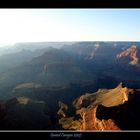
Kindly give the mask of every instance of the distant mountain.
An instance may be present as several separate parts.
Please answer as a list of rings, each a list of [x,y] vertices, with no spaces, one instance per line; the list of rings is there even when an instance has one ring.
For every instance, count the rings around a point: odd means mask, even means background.
[[[29,43],[18,43],[12,46],[6,46],[2,48],[0,48],[0,64],[1,70],[0,68],[0,73],[10,68],[12,68],[23,63],[28,61],[28,62],[33,58],[41,55],[45,52],[51,49],[55,48],[59,48],[65,44],[69,45],[75,43],[73,42],[37,42],[33,43],[31,42]]]
[[[131,50],[131,46],[133,49],[133,46],[137,46],[136,48],[137,54],[136,58],[138,57],[139,59],[140,48],[139,50],[140,44],[139,42],[79,42],[79,43],[68,46],[63,47],[64,50],[73,54],[81,60],[86,63],[86,65],[92,72],[92,74],[96,74],[98,78],[97,79],[101,82],[97,83],[104,88],[105,87],[106,87],[107,83],[108,79],[112,84],[112,82],[115,83],[111,86],[113,87],[116,84],[122,81],[127,85],[125,86],[136,87],[140,87],[136,83],[139,83],[139,78],[140,74],[138,65],[132,65],[128,64],[132,61],[132,57],[130,57],[131,54],[128,55],[128,56],[120,58],[118,58],[119,54],[120,54],[126,50]],[[132,51],[133,56],[135,52],[136,51]],[[131,77],[130,75],[133,73],[133,74]]]
[[[8,95],[17,85],[27,83],[32,83],[39,84],[43,87],[69,87],[70,84],[85,85],[92,85],[95,90],[99,88],[111,88],[120,82],[122,82],[127,86],[134,88],[140,87],[140,80],[139,78],[140,74],[139,67],[133,67],[133,65],[128,65],[125,59],[117,58],[124,50],[131,50],[130,45],[136,44],[140,45],[139,43],[123,42],[78,42],[78,43],[66,45],[60,48],[56,48],[50,47],[33,51],[29,51],[25,50],[15,54],[11,54],[5,57],[5,64],[4,61],[4,55],[1,60],[4,64],[2,62],[0,65],[5,65],[0,76],[0,90],[3,95],[7,97]],[[139,53],[139,49],[137,49],[137,53]]]
[[[0,64],[1,70],[0,68],[0,73],[8,70],[22,64],[23,63],[31,61],[33,58],[41,55],[45,52],[49,51],[50,50],[55,49],[52,47],[45,47],[47,48],[38,49],[34,51],[33,51],[26,49],[18,50],[20,51],[15,50],[15,52],[13,52],[1,55],[0,58]]]
[[[61,47],[64,45],[70,45],[74,43],[75,42],[27,42],[23,43],[17,43],[12,47],[18,50],[26,49],[29,50],[34,51],[38,49],[42,49],[48,47],[60,48]]]
[[[12,85],[16,86],[17,84],[29,82],[33,82],[48,86],[65,86],[71,83],[87,82],[92,81],[92,80],[94,76],[91,75],[91,73],[87,73],[88,72],[88,68],[84,67],[84,65],[81,65],[76,58],[75,58],[70,54],[64,51],[64,50],[55,49],[47,52],[42,55],[32,59],[31,61],[18,66],[14,68],[10,69],[4,73],[0,75],[0,86],[5,85],[9,86]],[[86,72],[87,74],[85,75]]]

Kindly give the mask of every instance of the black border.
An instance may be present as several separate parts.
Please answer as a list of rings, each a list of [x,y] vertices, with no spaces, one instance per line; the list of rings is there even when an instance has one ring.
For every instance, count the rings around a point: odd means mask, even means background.
[[[0,3],[0,8],[140,8],[140,1],[138,0],[1,0]]]
[[[0,132],[0,136],[2,140],[3,137],[4,139],[8,139],[8,138],[16,140],[17,138],[17,140],[22,139],[27,139],[31,138],[32,139],[47,140],[52,139],[50,140],[59,139],[63,140],[64,139],[69,140],[73,139],[71,140],[87,140],[85,139],[90,140],[119,140],[124,139],[122,140],[127,140],[131,139],[131,138],[136,140],[139,139],[140,133],[138,132],[128,132],[130,133],[124,132],[78,132],[82,134],[81,137],[77,138],[73,137],[53,137],[51,136],[52,132]],[[62,133],[69,135],[73,135],[77,132],[63,132]],[[55,135],[55,133],[57,134],[60,132],[53,132]]]

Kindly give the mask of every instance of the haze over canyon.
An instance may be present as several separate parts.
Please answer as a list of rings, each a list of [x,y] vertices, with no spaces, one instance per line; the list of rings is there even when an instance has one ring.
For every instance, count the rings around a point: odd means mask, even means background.
[[[22,43],[18,43],[7,48],[1,48],[0,51],[0,129],[3,130],[72,130],[76,131],[89,130],[98,130],[96,131],[111,130],[119,131],[128,130],[140,130],[140,113],[139,109],[140,103],[140,42],[116,42],[112,41],[108,42],[98,41],[88,41],[78,42],[42,42]]]

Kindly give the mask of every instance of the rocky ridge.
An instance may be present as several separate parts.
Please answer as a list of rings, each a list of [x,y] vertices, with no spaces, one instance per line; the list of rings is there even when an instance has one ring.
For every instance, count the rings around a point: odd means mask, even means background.
[[[137,65],[139,61],[138,55],[137,52],[138,54],[137,46],[133,45],[131,47],[123,51],[119,54],[117,56],[118,59],[125,57],[127,57],[131,58],[131,60],[129,64],[133,65]]]
[[[112,118],[105,119],[101,119],[97,117],[97,116],[103,112],[100,110],[99,106],[102,106],[106,108],[116,107],[120,105],[122,105],[126,102],[128,102],[128,95],[133,93],[133,90],[122,86],[122,83],[120,83],[116,88],[112,89],[99,89],[97,92],[93,93],[88,93],[76,99],[73,103],[73,104],[75,108],[75,115],[71,116],[70,117],[66,115],[60,118],[59,122],[62,126],[65,129],[84,130],[97,130],[101,131],[106,130],[121,130],[121,129]]]

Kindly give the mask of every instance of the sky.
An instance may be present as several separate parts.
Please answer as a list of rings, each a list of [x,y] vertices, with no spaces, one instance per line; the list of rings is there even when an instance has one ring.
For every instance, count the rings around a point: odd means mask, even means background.
[[[32,42],[53,41],[140,41],[140,9],[0,9],[0,46],[11,45],[20,42]]]

